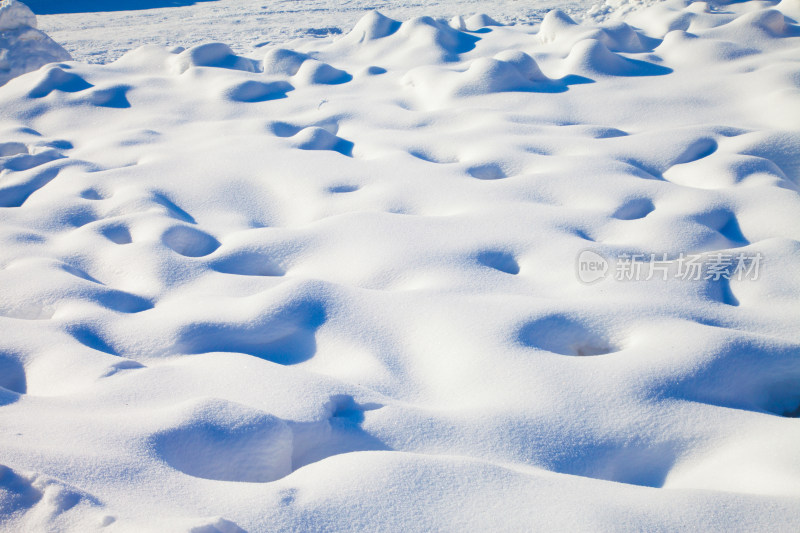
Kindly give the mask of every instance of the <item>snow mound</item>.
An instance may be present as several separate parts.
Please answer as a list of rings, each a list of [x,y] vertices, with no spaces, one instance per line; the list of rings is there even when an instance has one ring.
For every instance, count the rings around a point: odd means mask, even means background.
[[[0,86],[16,76],[35,70],[48,63],[72,60],[70,54],[41,31],[36,29],[36,17],[27,6],[16,0],[0,0]]]
[[[473,61],[465,71],[458,71],[434,66],[422,67],[409,71],[403,80],[405,85],[416,91],[422,100],[430,102],[445,102],[454,98],[490,94],[513,91],[550,92],[563,90],[563,86],[548,78],[542,73],[534,59],[523,52],[510,50],[499,53],[495,58],[480,58]]]
[[[435,63],[443,61],[454,61],[458,55],[471,50],[479,39],[473,35],[452,27],[445,22],[426,16],[413,18],[402,23],[384,16],[377,12],[370,12],[359,21],[351,32],[334,42],[330,50],[338,50],[358,57],[375,59],[382,58],[388,62]]]
[[[492,26],[502,26],[502,24],[485,14],[477,14],[466,17],[459,15],[450,20],[450,26],[458,30],[476,32]]]
[[[525,79],[534,82],[546,82],[551,81],[548,77],[544,75],[535,60],[530,55],[518,50],[505,50],[495,55],[494,58],[500,61],[513,65]]]
[[[294,76],[305,61],[311,58],[307,55],[291,50],[280,48],[273,48],[266,53],[262,61],[262,68],[264,73],[271,74],[282,74],[288,76]]]
[[[607,23],[601,27],[594,27],[578,24],[561,10],[552,10],[545,15],[539,28],[538,36],[541,42],[548,44],[560,44],[562,48],[569,47],[582,40],[591,39],[597,40],[613,51],[634,53],[649,51],[658,44],[657,40],[651,38],[622,21],[616,21]]]
[[[224,68],[249,72],[253,72],[256,70],[253,61],[242,57],[236,56],[229,46],[221,43],[209,43],[207,44],[199,45],[179,53],[176,57],[172,58],[172,68],[175,73],[182,74],[192,67],[211,67]]]
[[[579,32],[583,33],[587,30],[581,27],[571,18],[565,13],[557,8],[546,13],[539,28],[538,35],[542,42],[546,43],[553,42],[564,38],[565,36]]]
[[[589,38],[578,41],[571,49],[562,67],[564,73],[585,75],[590,77],[599,75],[622,76],[648,76],[668,74],[671,70],[667,67],[645,61],[627,58],[613,52],[599,40]]]
[[[35,29],[37,26],[36,17],[32,11],[24,4],[16,0],[0,0],[0,31],[12,30],[26,27]]]
[[[377,11],[371,11],[363,16],[348,34],[346,40],[353,41],[360,43],[386,37],[395,33],[401,27],[401,22],[392,19],[383,15]]]

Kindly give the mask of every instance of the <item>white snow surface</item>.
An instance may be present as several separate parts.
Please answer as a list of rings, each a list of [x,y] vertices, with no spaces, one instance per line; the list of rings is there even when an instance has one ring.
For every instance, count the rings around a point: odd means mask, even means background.
[[[495,14],[442,20],[422,16],[401,21],[371,11],[341,37],[262,47],[246,58],[220,42],[183,49],[143,46],[106,65],[60,61],[0,86],[0,527],[12,531],[680,531],[799,531],[800,521],[800,34],[798,0],[710,3],[669,0],[629,12],[603,11],[609,22],[577,24],[562,11],[551,11],[538,26],[499,26]],[[666,277],[581,282],[575,263],[586,249],[621,265],[627,256],[660,257]],[[763,257],[757,279],[677,279],[683,253],[706,260],[739,254]]]
[[[0,0],[0,31],[4,31],[16,29],[23,27],[37,28],[37,24],[35,15],[26,5],[16,0]]]
[[[17,76],[37,69],[46,64],[59,61],[67,61],[72,59],[68,52],[42,32],[36,29],[37,24],[36,17],[26,5],[16,0],[0,0],[0,85]]]
[[[549,9],[557,7],[576,17],[585,16],[590,9],[595,17],[605,17],[611,10],[598,4],[599,0],[494,0],[487,2],[480,0],[441,0],[392,2],[368,0],[89,0],[30,0],[29,4],[39,16],[40,27],[73,54],[75,59],[95,63],[106,63],[117,59],[126,52],[145,44],[188,47],[209,42],[225,42],[238,54],[259,55],[263,46],[290,43],[299,39],[329,40],[348,32],[359,19],[372,10],[379,10],[385,15],[401,20],[423,15],[449,19],[456,16],[468,17],[482,12],[505,24],[530,24],[539,22]],[[636,5],[642,0],[621,0]]]

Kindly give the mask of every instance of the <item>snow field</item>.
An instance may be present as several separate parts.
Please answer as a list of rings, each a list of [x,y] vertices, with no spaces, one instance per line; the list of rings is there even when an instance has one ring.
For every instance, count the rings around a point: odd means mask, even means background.
[[[488,17],[396,20],[371,12],[338,40],[301,42],[295,50],[266,46],[259,57],[242,57],[220,42],[183,49],[144,46],[105,66],[61,61],[0,86],[0,328],[0,448],[0,519],[13,528],[221,531],[464,530],[795,530],[799,526],[800,338],[797,333],[800,247],[800,78],[798,2],[690,3],[671,0],[600,25],[577,24],[562,12],[551,11],[537,28],[500,26]],[[679,255],[762,254],[760,278],[580,282],[575,259],[587,248],[609,258],[667,253],[669,272],[676,272]]]

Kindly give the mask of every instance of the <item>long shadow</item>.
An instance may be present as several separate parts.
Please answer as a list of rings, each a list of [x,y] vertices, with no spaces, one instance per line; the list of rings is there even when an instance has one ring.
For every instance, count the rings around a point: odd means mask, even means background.
[[[293,365],[311,359],[317,352],[316,331],[327,319],[326,310],[321,302],[311,300],[293,303],[269,315],[260,317],[258,321],[245,323],[218,321],[193,323],[184,327],[179,334],[178,349],[189,354],[195,354],[215,352],[233,352],[247,354],[282,365]]]
[[[68,332],[80,343],[85,346],[94,350],[117,356],[120,354],[93,328],[85,325],[78,325],[68,328]]]
[[[376,437],[363,430],[362,424],[365,420],[364,412],[379,409],[383,405],[372,403],[359,405],[351,395],[336,395],[331,397],[327,407],[330,414],[326,420],[314,422],[290,422],[294,437],[293,444],[292,471],[335,455],[363,451],[385,451],[392,449]]]
[[[556,461],[548,467],[559,473],[586,477],[645,487],[662,488],[666,478],[682,451],[682,444],[678,442],[653,442],[634,438],[629,442],[609,441],[600,440],[583,444],[579,450],[575,450],[563,459]]]
[[[213,480],[258,483],[265,483],[278,480],[303,467],[335,455],[361,451],[390,450],[388,446],[362,428],[365,412],[383,407],[379,404],[358,404],[350,395],[334,395],[325,406],[327,412],[321,419],[305,422],[281,419],[274,416],[222,400],[214,400],[195,411],[184,422],[153,435],[152,448],[159,458],[174,469],[194,477]]]
[[[27,383],[25,369],[23,365],[14,357],[10,354],[0,352],[0,407],[14,403],[19,400],[21,396],[27,392]],[[0,472],[0,478],[2,478],[2,472]]]
[[[727,340],[714,350],[713,357],[686,375],[677,378],[673,376],[664,379],[657,394],[658,399],[671,399],[681,401],[702,403],[721,407],[751,411],[793,418],[800,418],[800,365],[797,360],[800,355],[800,344],[778,338],[751,334],[711,323],[711,327],[724,328],[730,332]]]
[[[42,171],[35,174],[29,179],[23,182],[10,185],[0,188],[0,208],[17,207],[21,207],[32,194],[46,185],[58,175],[60,169],[55,167],[49,167]],[[28,157],[37,157],[35,156],[25,156]]]
[[[609,337],[608,332],[592,327],[577,318],[565,313],[556,313],[537,318],[523,325],[517,333],[517,341],[524,346],[562,355],[573,356],[595,356],[607,354],[621,350],[621,346],[614,345]]]
[[[67,14],[97,12],[128,11],[170,7],[185,7],[201,2],[218,1],[216,0],[74,0],[67,2],[60,0],[26,0],[25,2],[32,11],[38,15]]]

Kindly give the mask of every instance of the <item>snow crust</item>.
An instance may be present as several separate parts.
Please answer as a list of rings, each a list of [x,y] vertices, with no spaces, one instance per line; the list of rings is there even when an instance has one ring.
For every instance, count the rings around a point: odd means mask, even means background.
[[[374,12],[337,39],[266,47],[246,58],[224,43],[207,43],[186,49],[144,46],[105,66],[61,61],[17,77],[0,87],[0,477],[0,527],[10,530],[121,531],[795,531],[800,529],[800,276],[800,34],[798,1],[711,3],[669,0],[595,24],[552,10],[538,26],[503,26],[490,16],[396,19]],[[758,279],[675,279],[683,253],[711,262],[722,253],[763,257]],[[668,278],[581,280],[578,259],[587,251],[617,264],[634,255],[661,258]]]

